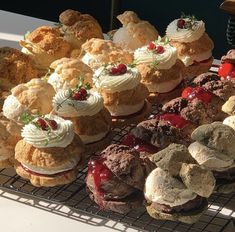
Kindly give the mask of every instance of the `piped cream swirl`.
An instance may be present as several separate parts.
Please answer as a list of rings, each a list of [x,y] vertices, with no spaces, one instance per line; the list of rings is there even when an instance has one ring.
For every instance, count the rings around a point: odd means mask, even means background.
[[[177,21],[180,19],[175,19],[174,21],[169,24],[166,30],[166,35],[172,40],[180,42],[189,43],[197,40],[204,34],[205,30],[205,25],[203,21],[195,21],[195,23],[192,28],[193,29],[182,29],[177,27]],[[190,20],[189,18],[184,18],[184,19],[186,22]]]
[[[136,87],[140,82],[141,77],[139,71],[135,68],[133,68],[127,67],[127,72],[123,74],[117,75],[110,75],[108,70],[112,67],[110,66],[106,67],[102,67],[98,69],[95,73],[93,77],[93,81],[97,89],[102,89],[110,93],[119,92],[132,89]]]
[[[70,91],[68,90],[61,90],[54,96],[53,101],[53,106],[55,111],[59,116],[66,117],[72,117],[87,116],[91,116],[96,114],[104,107],[103,103],[103,99],[101,95],[99,93],[91,91],[88,91],[88,97],[87,99],[82,101],[74,100],[70,98]]]
[[[58,126],[56,130],[43,130],[34,125],[34,122],[36,122],[38,118],[34,119],[33,122],[30,123],[24,126],[21,133],[22,138],[28,143],[38,148],[60,147],[66,147],[73,141],[74,135],[74,130],[72,122],[68,120],[65,120],[57,116],[53,115],[45,115],[45,118],[56,121]]]
[[[137,64],[145,63],[149,64],[154,63],[154,66],[158,69],[169,69],[176,63],[177,57],[177,49],[169,44],[159,43],[155,44],[157,43],[151,42],[153,43],[157,46],[159,45],[163,47],[164,48],[164,52],[162,53],[158,53],[154,50],[149,50],[147,45],[138,49],[134,52],[134,58]]]

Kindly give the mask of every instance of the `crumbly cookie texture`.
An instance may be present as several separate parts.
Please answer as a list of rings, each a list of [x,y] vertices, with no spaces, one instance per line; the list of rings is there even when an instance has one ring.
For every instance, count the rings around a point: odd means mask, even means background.
[[[230,115],[234,115],[235,113],[235,95],[233,96],[232,96],[226,101],[222,107],[222,111]]]

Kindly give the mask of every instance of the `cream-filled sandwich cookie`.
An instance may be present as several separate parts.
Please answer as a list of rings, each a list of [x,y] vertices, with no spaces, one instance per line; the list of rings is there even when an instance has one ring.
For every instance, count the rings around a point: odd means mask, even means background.
[[[44,115],[46,116],[36,118],[30,123],[24,126],[21,134],[23,139],[16,144],[15,151],[15,167],[17,174],[26,179],[29,179],[32,184],[38,187],[43,186],[50,187],[69,183],[76,179],[78,168],[83,163],[84,150],[84,146],[79,137],[74,134],[74,130],[72,122],[68,120],[66,120],[54,115]]]
[[[169,24],[166,30],[166,36],[171,40],[171,44],[177,48],[178,55],[179,59],[181,59],[184,64],[186,68],[186,77],[191,79],[193,77],[208,71],[213,63],[212,51],[214,47],[213,41],[211,39],[205,31],[205,24],[202,20],[198,20],[193,16],[187,16],[183,14],[180,19],[176,19]]]
[[[110,65],[102,67],[96,71],[93,77],[94,86],[102,96],[104,99],[104,104],[111,114],[113,121],[117,124],[121,123],[123,119],[123,123],[133,121],[135,123],[140,120],[144,118],[149,112],[149,105],[145,98],[148,96],[148,91],[146,87],[140,82],[141,78],[140,74],[137,68],[128,67],[127,65],[121,63],[117,65]]]

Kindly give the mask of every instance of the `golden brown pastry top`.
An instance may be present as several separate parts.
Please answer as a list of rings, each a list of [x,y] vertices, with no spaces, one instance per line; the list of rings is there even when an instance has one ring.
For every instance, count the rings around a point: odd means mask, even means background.
[[[0,79],[2,83],[0,84],[3,86],[7,86],[11,84],[15,85],[26,82],[32,79],[33,78],[37,77],[38,73],[35,67],[32,59],[23,53],[16,49],[8,47],[1,47],[0,50]]]
[[[111,63],[115,63],[119,62],[127,64],[131,63],[133,60],[133,54],[129,51],[122,48],[111,41],[110,40],[106,40],[94,38],[93,38],[88,41],[82,45],[82,49],[93,56],[95,56],[95,58],[101,62],[106,64]]]
[[[62,26],[66,26],[65,31],[69,30],[69,32],[73,34],[76,38],[83,41],[84,42],[89,39],[92,38],[103,38],[103,35],[102,30],[99,24],[95,18],[88,14],[83,14],[78,11],[77,11],[69,9],[61,13],[59,17],[59,21],[64,25]]]

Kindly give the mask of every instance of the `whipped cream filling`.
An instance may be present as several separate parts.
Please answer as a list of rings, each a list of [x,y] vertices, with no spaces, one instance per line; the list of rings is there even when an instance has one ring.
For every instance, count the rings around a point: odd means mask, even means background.
[[[63,166],[53,167],[46,168],[44,167],[40,167],[28,164],[22,163],[21,164],[22,166],[30,171],[40,174],[45,175],[51,175],[67,171],[74,169],[77,165],[79,161],[79,156],[73,156],[75,157],[71,158],[64,163],[63,162]]]
[[[230,116],[224,119],[223,124],[224,124],[230,127],[235,130],[235,115],[231,115],[233,116]]]
[[[197,142],[193,142],[188,148],[188,149],[193,158],[198,162],[198,164],[203,166],[211,170],[225,170],[232,166],[234,162],[234,160],[227,155],[225,154],[209,148]]]
[[[194,62],[194,61],[199,62],[209,59],[211,56],[212,58],[212,52],[210,51],[208,51],[200,54],[189,56],[185,55],[187,56],[179,56],[179,58],[185,65],[187,67],[195,63]]]
[[[146,180],[145,187],[145,195],[146,199],[156,203],[168,205],[172,207],[185,204],[187,202],[196,198],[197,194],[186,188],[186,187],[182,182],[177,179],[173,177],[167,172],[159,168],[155,168],[149,175]]]
[[[99,93],[92,91],[88,91],[88,97],[86,100],[80,101],[71,99],[71,94],[69,90],[61,90],[54,96],[53,101],[53,106],[55,111],[59,116],[66,117],[72,117],[87,116],[91,116],[96,114],[102,110],[104,106],[102,97]]]
[[[159,45],[164,47],[164,52],[162,53],[158,53],[154,50],[149,50],[147,46],[142,47],[135,50],[134,55],[134,60],[135,60],[137,64],[145,63],[149,64],[154,63],[154,66],[158,69],[169,69],[176,63],[177,57],[177,49],[169,44],[160,43],[156,43],[152,42],[153,43],[157,46]]]
[[[47,82],[52,85],[56,93],[57,92],[59,92],[57,91],[68,89],[69,87],[65,81],[63,81],[63,80],[58,73],[54,72],[55,73],[52,73],[49,77]]]
[[[72,122],[69,120],[65,120],[57,116],[53,115],[45,115],[45,118],[56,121],[58,126],[56,130],[44,130],[34,125],[34,124],[37,120],[37,118],[35,119],[30,123],[24,126],[21,133],[22,138],[28,143],[38,148],[59,147],[67,147],[73,141],[74,135],[74,130]]]
[[[177,27],[177,21],[180,19],[175,19],[174,21],[169,24],[166,30],[166,35],[172,40],[180,42],[189,43],[197,40],[204,34],[205,30],[205,25],[203,21],[194,21],[197,22],[193,25],[192,29],[182,29]],[[186,22],[190,20],[189,18],[184,18],[184,19]]]
[[[102,62],[101,62],[94,56],[89,53],[87,53],[82,57],[81,61],[82,59],[82,62],[89,66],[89,67],[93,69],[93,71],[94,71],[100,67],[101,65],[102,67]]]
[[[133,105],[116,105],[106,106],[106,107],[109,111],[112,116],[125,116],[133,114],[139,111],[143,108],[145,102],[143,101],[140,102],[140,103]]]
[[[84,144],[87,144],[100,141],[101,140],[107,135],[109,131],[105,131],[107,132],[103,132],[95,135],[83,135],[79,134],[79,136]]]
[[[127,67],[127,72],[123,74],[117,75],[111,75],[109,74],[109,70],[112,66],[108,66],[106,67],[102,67],[95,71],[93,78],[94,85],[95,85],[97,89],[102,89],[106,91],[107,92],[112,93],[119,92],[132,89],[136,87],[140,82],[141,77],[139,72],[137,68],[133,68]]]
[[[11,95],[9,95],[5,100],[4,102],[2,112],[3,110],[3,115],[7,118],[11,120],[13,120],[18,121],[22,113],[26,112],[27,109],[23,106],[15,96]]]

